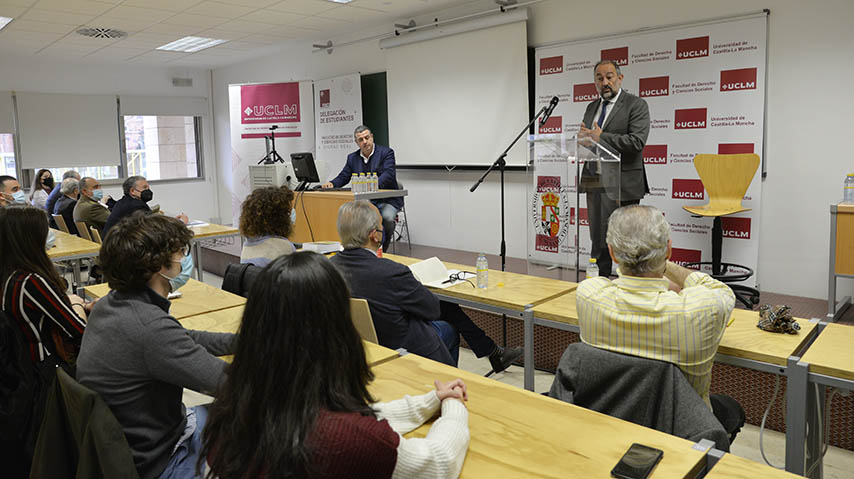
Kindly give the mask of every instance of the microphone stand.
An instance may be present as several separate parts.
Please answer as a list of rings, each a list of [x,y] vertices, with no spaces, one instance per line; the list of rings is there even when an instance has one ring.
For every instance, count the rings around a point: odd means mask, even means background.
[[[258,164],[265,163],[263,164],[285,163],[285,161],[277,152],[275,148],[275,130],[279,128],[278,125],[273,125],[268,129],[271,131],[271,135],[268,137],[264,136],[271,141],[271,148],[270,152],[259,160]]]
[[[515,145],[518,141],[531,127],[536,121],[546,110],[549,106],[544,106],[520,132],[510,144],[498,157],[472,186],[469,192],[474,192],[489,174],[492,171],[497,167],[500,172],[500,199],[501,233],[500,248],[501,268],[502,273],[506,270],[506,252],[505,229],[505,175],[506,157],[508,153]],[[502,329],[503,335],[502,342],[504,347],[506,347],[507,331],[507,326],[506,315],[502,314]],[[486,376],[490,376],[492,372]]]

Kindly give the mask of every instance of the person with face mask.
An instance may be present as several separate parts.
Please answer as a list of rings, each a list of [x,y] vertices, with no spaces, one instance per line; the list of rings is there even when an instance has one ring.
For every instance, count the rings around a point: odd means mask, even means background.
[[[73,211],[73,220],[76,222],[83,222],[89,227],[94,227],[102,233],[110,213],[109,209],[100,202],[103,200],[103,191],[100,183],[97,179],[89,177],[83,177],[80,182],[80,197]]]
[[[38,208],[46,209],[46,203],[49,195],[52,191],[54,187],[54,182],[52,174],[49,169],[39,169],[34,177],[33,183],[29,197],[29,203]]]
[[[48,196],[46,201],[45,208],[48,214],[59,214],[56,210],[56,205],[58,201],[63,195],[60,191],[61,181],[59,182],[55,182],[53,189]],[[75,179],[79,181],[81,177],[77,171],[73,170],[68,170],[63,173],[62,177],[62,181],[71,178]]]
[[[77,203],[80,189],[78,180],[71,178],[63,180],[60,190],[62,196],[56,203],[56,214],[61,215],[64,220],[70,234],[77,235],[78,231],[72,215]]]
[[[249,263],[262,268],[280,256],[290,254],[295,251],[295,246],[287,239],[292,233],[296,218],[296,212],[293,208],[294,194],[287,186],[271,187],[255,189],[242,203],[239,225],[240,232],[244,239],[241,255],[241,263]]]
[[[219,356],[233,353],[236,338],[234,334],[186,330],[169,312],[168,294],[185,284],[192,268],[190,245],[193,234],[181,221],[166,216],[138,211],[119,221],[104,239],[100,255],[103,274],[112,291],[96,303],[89,318],[77,362],[77,381],[101,395],[124,430],[140,477],[192,477],[207,413],[205,405],[188,409],[182,403],[183,387],[212,395],[224,378],[226,364]]]
[[[122,185],[124,196],[112,206],[111,212],[103,228],[102,236],[106,236],[108,232],[118,221],[134,212],[140,210],[150,214],[151,210],[148,204],[153,198],[153,193],[146,178],[141,176],[131,176],[124,181]],[[182,213],[175,217],[187,225],[188,221],[187,216]]]
[[[12,205],[16,204],[23,205],[27,203],[27,198],[18,181],[14,177],[5,175],[0,175],[0,207]]]

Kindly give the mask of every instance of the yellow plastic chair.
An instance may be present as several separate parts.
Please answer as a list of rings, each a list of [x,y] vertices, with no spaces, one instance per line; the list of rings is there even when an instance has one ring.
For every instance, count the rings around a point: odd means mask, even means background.
[[[70,234],[69,230],[65,222],[63,217],[60,215],[51,215],[55,223],[60,231]]]
[[[352,320],[361,338],[366,341],[378,344],[378,340],[372,319],[369,306],[367,301],[363,299],[350,298],[350,305]]]

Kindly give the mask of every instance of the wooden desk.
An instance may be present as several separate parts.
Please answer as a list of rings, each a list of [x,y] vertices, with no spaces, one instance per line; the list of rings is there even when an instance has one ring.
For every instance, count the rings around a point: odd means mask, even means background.
[[[789,357],[799,352],[812,336],[818,324],[802,318],[796,318],[801,328],[798,334],[792,335],[766,332],[757,327],[759,316],[757,311],[734,309],[732,316],[734,320],[726,329],[718,349],[718,354],[777,365],[785,368]]]
[[[242,297],[200,282],[191,278],[186,285],[179,290],[182,294],[182,297],[171,300],[170,313],[178,320],[188,317],[243,305],[246,303],[246,299]],[[84,291],[86,296],[93,299],[105,296],[110,290],[106,283],[86,287]]]
[[[290,237],[291,241],[302,243],[314,241],[340,241],[337,231],[337,219],[339,207],[345,203],[356,200],[366,200],[408,196],[407,190],[381,190],[377,192],[355,194],[350,191],[317,191],[297,192],[294,206],[297,218],[293,233]]]
[[[725,454],[704,477],[708,479],[782,479],[803,477],[784,471],[756,462],[730,454]]]
[[[831,222],[830,229],[829,269],[828,308],[828,320],[833,321],[843,314],[851,302],[851,297],[846,297],[837,304],[836,299],[836,277],[854,277],[854,233],[854,204],[841,204],[830,205]]]
[[[234,227],[215,224],[208,224],[204,226],[188,226],[190,230],[195,234],[191,241],[194,257],[194,264],[197,274],[197,279],[203,282],[203,259],[201,253],[201,240],[213,240],[226,237],[239,236],[239,230]]]
[[[827,324],[824,329],[802,357],[801,361],[809,364],[809,372],[854,381],[854,349],[852,345],[854,341],[854,326],[835,324]]]
[[[524,321],[524,384],[526,389],[533,390],[534,384],[534,313],[532,308],[577,289],[577,284],[553,279],[499,271],[489,269],[488,287],[484,289],[474,287],[466,281],[444,289],[430,288],[440,299],[466,306],[478,308],[520,319]],[[385,253],[384,257],[403,264],[410,265],[421,260]],[[476,268],[466,265],[443,262],[446,268],[474,272]]]
[[[652,474],[651,478],[692,477],[705,465],[705,451],[692,449],[692,442],[530,392],[410,354],[372,368],[376,378],[368,389],[378,400],[387,401],[402,398],[405,394],[418,395],[434,389],[433,380],[448,381],[459,377],[466,382],[469,396],[468,407],[471,442],[461,474],[461,478],[508,477],[564,478],[568,477],[605,478],[632,443],[637,442],[664,450],[664,456]],[[410,433],[406,437],[425,437],[430,427],[425,425]]]
[[[576,304],[576,290],[568,293],[534,307],[534,314],[535,318],[540,318],[554,322],[566,324],[574,327],[569,329],[578,332],[578,316]]]
[[[215,332],[222,332],[237,333],[243,316],[244,307],[243,305],[188,317],[180,319],[181,324],[188,329]],[[372,366],[386,362],[399,357],[399,352],[376,344],[363,341],[368,364]],[[226,361],[231,362],[232,356],[223,356]]]
[[[80,238],[79,236],[73,235],[54,229],[56,240],[55,246],[47,251],[48,256],[53,262],[64,261],[74,261],[73,266],[73,273],[74,283],[79,285],[81,283],[80,260],[87,258],[93,258],[99,255],[101,245],[97,243]]]

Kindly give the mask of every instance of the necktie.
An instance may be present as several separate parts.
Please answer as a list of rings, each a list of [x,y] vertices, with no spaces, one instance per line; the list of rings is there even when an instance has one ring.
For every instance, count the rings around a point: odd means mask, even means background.
[[[597,123],[600,128],[601,128],[604,122],[606,116],[607,108],[610,102],[606,100],[603,100],[602,110]]]

